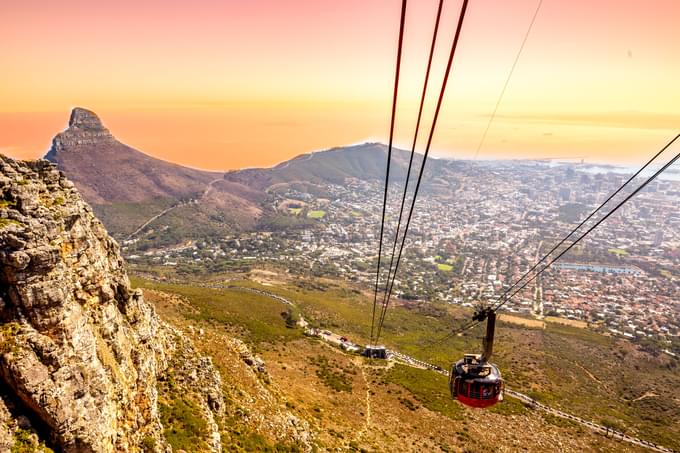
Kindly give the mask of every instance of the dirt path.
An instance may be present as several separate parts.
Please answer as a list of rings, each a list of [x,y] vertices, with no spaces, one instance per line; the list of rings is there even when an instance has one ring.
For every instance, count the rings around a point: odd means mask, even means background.
[[[224,181],[224,178],[219,178],[209,182],[204,191],[199,198],[199,200],[205,198],[213,188],[214,184],[221,181]]]
[[[193,202],[197,202],[207,196],[215,183],[225,180],[223,178],[219,178],[211,181],[208,183],[205,189],[199,197],[195,200],[191,200],[178,203],[164,210],[158,214],[150,218],[127,237],[127,240],[131,240],[142,231],[150,224],[168,213],[182,206],[184,206]]]
[[[365,406],[366,404],[365,413],[365,420],[364,425],[360,431],[356,435],[353,441],[356,442],[360,441],[363,436],[367,433],[370,428],[371,420],[371,395],[370,382],[367,378],[364,365],[360,363],[360,359],[354,361],[359,367],[361,371],[362,377],[365,383],[366,389]]]
[[[292,162],[297,161],[299,162],[311,160],[316,152],[317,151],[312,151],[314,152],[310,152],[306,158],[297,160],[298,159],[289,160],[282,166],[277,169],[283,169],[287,168],[290,164]]]
[[[127,240],[131,240],[138,234],[142,231],[150,224],[159,218],[170,212],[175,209],[186,204],[188,202],[181,202],[168,208],[164,210],[158,214],[150,218],[127,237]]]
[[[599,379],[592,373],[586,368],[577,362],[573,361],[571,361],[575,366],[582,370],[585,374],[599,385],[608,392],[613,393],[615,393],[610,387],[601,380]],[[624,401],[622,400],[624,399],[620,398],[618,399]]]
[[[592,380],[596,382],[602,386],[606,389],[609,390],[607,386],[603,384],[603,382],[594,375],[586,368],[580,364],[576,362],[572,361],[573,364],[585,372],[587,376],[589,376]]]
[[[632,400],[633,402],[642,400],[642,399],[654,397],[658,397],[660,395],[655,394],[654,392],[648,391],[639,397]]]

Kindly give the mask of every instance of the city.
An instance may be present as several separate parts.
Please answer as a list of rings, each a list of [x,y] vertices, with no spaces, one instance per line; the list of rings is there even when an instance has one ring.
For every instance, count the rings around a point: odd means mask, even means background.
[[[431,164],[435,169],[416,206],[393,293],[401,300],[440,301],[469,307],[497,302],[503,293],[630,176],[610,171],[598,174],[595,167],[534,161],[472,162],[438,160]],[[580,321],[602,332],[644,342],[652,341],[663,351],[674,356],[678,351],[680,299],[680,209],[675,201],[680,193],[680,182],[669,179],[656,180],[503,307],[507,312],[540,318],[551,317]],[[381,182],[355,179],[344,185],[327,184],[314,190],[300,191],[288,186],[270,192],[267,204],[270,208],[257,230],[190,241],[172,247],[156,248],[145,245],[145,237],[164,229],[162,217],[136,238],[122,242],[128,261],[139,268],[151,265],[173,266],[179,272],[220,271],[239,266],[269,266],[291,274],[332,277],[354,282],[369,289],[374,283],[380,215]],[[402,187],[396,184],[389,193],[383,260],[390,259]],[[552,258],[644,180],[639,177],[550,257]],[[409,210],[407,199],[401,232]]]

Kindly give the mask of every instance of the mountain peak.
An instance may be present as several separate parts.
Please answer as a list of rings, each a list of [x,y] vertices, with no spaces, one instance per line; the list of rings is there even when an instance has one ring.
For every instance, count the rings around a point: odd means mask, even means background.
[[[94,112],[80,107],[77,107],[72,110],[69,122],[69,127],[64,131],[56,135],[53,140],[52,146],[44,158],[53,162],[57,162],[57,154],[74,150],[79,150],[84,147],[91,148],[94,146],[106,145],[118,142],[106,127],[105,128],[100,119]]]
[[[99,117],[92,111],[79,107],[77,107],[72,110],[69,122],[69,128],[75,127],[76,128],[88,130],[106,130],[103,125]]]
[[[81,107],[75,107],[70,113],[68,127],[53,138],[51,148],[43,158],[54,163],[75,182],[79,190],[88,202],[94,204],[113,202],[137,202],[150,199],[185,199],[205,190],[208,183],[219,178],[221,174],[191,169],[153,158],[118,141],[105,126],[95,112]]]

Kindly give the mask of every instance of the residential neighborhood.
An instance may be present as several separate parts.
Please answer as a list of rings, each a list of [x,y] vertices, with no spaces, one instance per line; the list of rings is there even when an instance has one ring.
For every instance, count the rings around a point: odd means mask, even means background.
[[[532,161],[462,162],[446,178],[427,184],[417,200],[392,294],[403,300],[438,301],[470,307],[493,303],[629,177],[612,169]],[[676,201],[680,191],[680,181],[664,178],[651,184],[505,304],[504,311],[541,318],[549,316],[582,321],[606,333],[636,339],[653,338],[664,343],[680,334],[680,208]],[[224,237],[190,241],[170,248],[141,250],[137,239],[123,243],[130,263],[172,266],[182,269],[265,265],[294,274],[341,278],[369,288],[374,284],[378,246],[382,182],[355,179],[343,185],[326,184],[314,193],[290,188],[270,192],[269,205],[281,227],[234,233]],[[402,188],[396,184],[389,194],[382,260],[391,260]],[[643,181],[639,177],[550,255],[537,270],[562,251]],[[396,249],[397,253],[409,210],[408,196]],[[388,275],[380,276],[383,288]]]

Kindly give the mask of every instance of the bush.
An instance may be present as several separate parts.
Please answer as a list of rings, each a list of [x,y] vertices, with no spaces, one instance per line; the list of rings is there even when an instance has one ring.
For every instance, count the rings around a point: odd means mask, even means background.
[[[337,392],[343,392],[341,391],[352,392],[352,381],[350,375],[352,372],[340,367],[336,364],[329,362],[327,358],[323,356],[319,356],[315,359],[312,359],[312,363],[316,365],[318,368],[316,372],[317,376],[325,385]]]
[[[206,443],[202,440],[208,435],[207,422],[202,418],[201,410],[193,401],[176,398],[167,404],[161,403],[159,405],[161,416],[161,421],[164,427],[164,435],[166,439],[175,450],[183,449],[189,451],[194,451]]]

